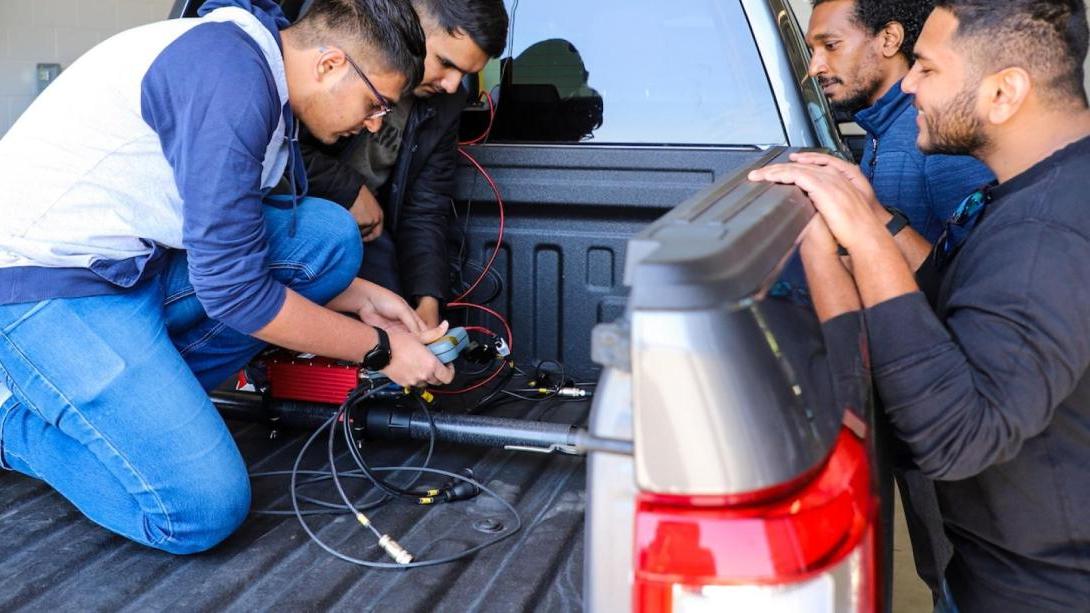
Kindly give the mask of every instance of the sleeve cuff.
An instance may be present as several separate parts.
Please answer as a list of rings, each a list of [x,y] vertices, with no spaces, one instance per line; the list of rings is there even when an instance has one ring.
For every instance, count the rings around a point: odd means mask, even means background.
[[[913,292],[886,301],[865,310],[864,314],[869,338],[870,353],[875,373],[909,358],[934,351],[939,346],[950,341],[950,335],[933,311],[923,292]]]

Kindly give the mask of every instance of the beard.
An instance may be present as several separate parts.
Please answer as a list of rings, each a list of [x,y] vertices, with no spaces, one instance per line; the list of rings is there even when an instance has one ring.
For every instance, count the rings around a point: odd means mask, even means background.
[[[990,142],[984,131],[984,123],[976,113],[977,89],[975,85],[966,87],[941,108],[923,113],[926,129],[927,140],[918,146],[924,154],[972,155],[986,148]]]
[[[839,100],[829,99],[831,109],[841,116],[850,116],[870,105],[870,101],[874,98],[881,84],[881,80],[876,78],[873,82],[868,83],[846,93],[846,97]],[[823,88],[826,84],[836,83],[843,84],[843,80],[836,78],[822,79],[820,82]]]
[[[842,116],[849,116],[871,105],[871,101],[877,98],[884,79],[874,58],[864,58],[858,68],[852,80],[857,84],[854,88],[847,88],[840,100],[829,99],[830,106],[835,113]],[[847,85],[844,80],[836,76],[819,78],[819,84],[822,88],[831,84]]]

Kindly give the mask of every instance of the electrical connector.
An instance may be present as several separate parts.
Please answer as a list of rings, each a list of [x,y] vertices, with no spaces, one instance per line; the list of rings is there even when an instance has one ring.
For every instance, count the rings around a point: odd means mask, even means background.
[[[472,499],[481,493],[481,489],[473,482],[460,479],[451,478],[442,486],[442,495],[445,502],[454,502]],[[471,468],[466,468],[458,473],[469,479],[474,479],[474,474]]]
[[[388,535],[383,535],[379,541],[379,545],[384,549],[387,554],[399,564],[408,564],[412,562],[413,556],[409,553],[393,539]]]
[[[585,389],[574,387],[562,387],[556,391],[556,394],[561,397],[570,398],[585,398],[591,396],[591,392]]]
[[[444,491],[445,502],[453,502],[467,500],[471,499],[479,495],[481,490],[473,483],[465,481],[461,481]]]

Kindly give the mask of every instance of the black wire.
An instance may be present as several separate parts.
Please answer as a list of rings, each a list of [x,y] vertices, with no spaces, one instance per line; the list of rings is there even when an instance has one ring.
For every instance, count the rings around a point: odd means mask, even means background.
[[[334,515],[351,513],[351,509],[345,505],[298,494],[299,499],[316,506],[325,507],[325,509],[303,510],[302,515]],[[300,487],[330,481],[332,477],[329,471],[299,471],[299,474],[313,474],[321,476],[299,483]],[[295,516],[295,511],[288,509],[256,509],[251,512],[257,515],[276,516]],[[391,499],[385,495],[380,495],[379,499],[367,504],[356,503],[359,510],[366,511],[378,507]],[[250,478],[258,478],[291,475],[291,470],[270,471],[251,473]],[[355,471],[342,473],[342,477],[366,479],[366,476]],[[374,495],[374,491],[369,491],[363,496],[363,500]]]
[[[510,381],[513,377],[517,368],[512,362],[512,365],[504,375],[500,377],[498,382],[494,385],[490,392],[477,401],[472,410],[476,411],[487,405],[491,400],[495,398]]]
[[[403,569],[433,566],[460,560],[509,537],[521,530],[522,520],[515,508],[492,489],[465,475],[425,466],[411,468],[404,466],[391,466],[367,467],[366,471],[338,471],[333,452],[333,443],[336,431],[335,422],[342,418],[346,424],[350,422],[349,409],[374,394],[374,389],[356,388],[333,415],[309,436],[298,453],[290,471],[270,471],[251,474],[254,478],[289,474],[290,478],[289,490],[293,514],[310,539],[328,553],[339,559],[365,567],[383,569]],[[357,506],[349,499],[340,482],[341,478],[366,478],[377,486],[380,482],[390,487],[389,482],[375,477],[374,473],[396,473],[415,469],[416,473],[410,482],[409,487],[424,473],[443,476],[471,484],[486,494],[496,499],[514,517],[514,526],[507,531],[459,553],[430,560],[414,561],[407,564],[367,561],[341,553],[321,540],[307,524],[305,517],[310,515],[351,512],[359,516],[363,510],[389,501],[387,495],[371,505]],[[302,460],[313,443],[327,428],[330,434],[327,452],[330,471],[299,470]],[[297,488],[331,479],[343,501],[344,506],[300,496]],[[313,500],[320,506],[331,507],[324,510],[302,510],[299,504],[301,498]],[[435,435],[435,424],[426,406],[422,405],[428,417],[431,428],[430,438],[433,446]],[[349,450],[355,450],[354,438],[350,426],[347,430]],[[369,520],[366,525],[378,540],[382,534]],[[313,475],[317,477],[299,483],[299,475]],[[261,513],[268,515],[283,515],[283,511],[272,510]],[[430,447],[426,463],[432,454]]]
[[[483,284],[474,289],[473,296],[485,289],[491,290],[486,294],[484,298],[478,298],[474,300],[480,304],[488,304],[497,298],[503,290],[503,282],[502,278],[494,268],[490,268],[485,275],[485,279],[492,282],[491,287],[485,288]],[[462,259],[462,269],[470,268],[475,269],[480,272],[473,276],[474,279],[481,274],[485,272],[484,264],[474,260]],[[463,275],[459,277],[459,286],[451,289],[453,295],[459,295],[468,290],[471,284],[466,281]],[[468,294],[464,299],[468,300],[470,296]]]
[[[310,435],[297,456],[291,471],[291,485],[290,490],[293,509],[302,528],[315,543],[328,553],[342,560],[365,567],[384,569],[401,569],[427,567],[457,561],[510,537],[521,529],[522,521],[516,509],[496,492],[475,480],[460,474],[433,468],[417,468],[421,472],[439,475],[469,483],[494,498],[511,513],[514,519],[514,527],[508,531],[460,553],[431,560],[417,561],[406,564],[367,561],[349,556],[334,549],[319,538],[308,525],[300,508],[296,490],[300,464],[305,453],[321,433],[328,428],[335,432],[334,423],[343,414],[344,404],[336,414]],[[396,472],[405,470],[404,465],[395,467],[373,467],[372,472]],[[336,466],[331,464],[331,474],[336,482]],[[372,532],[379,536],[373,525],[368,525]]]
[[[340,480],[333,451],[336,430],[330,422],[327,450],[330,469],[334,486],[347,507],[356,515],[360,515],[361,511],[352,502],[347,495]],[[341,419],[347,427],[350,420],[347,411],[354,406],[356,401],[366,399],[373,393],[374,389],[369,389],[361,395],[352,392],[333,417]],[[374,533],[375,537],[380,539],[383,535],[369,522],[366,526]],[[294,476],[293,479],[293,502],[296,502],[294,487]],[[349,450],[353,451],[350,445]]]
[[[388,495],[403,498],[418,499],[420,495],[408,489],[415,483],[421,474],[419,471],[405,488],[394,485],[374,475],[369,466],[364,459],[359,447],[362,442],[357,440],[350,426],[351,410],[356,407],[350,405],[345,408],[345,418],[343,422],[343,433],[349,449],[350,454],[359,468],[377,487]],[[420,408],[424,411],[429,423],[429,449],[426,460],[421,468],[426,468],[430,461],[436,438],[437,430],[431,413],[421,399],[417,397]]]

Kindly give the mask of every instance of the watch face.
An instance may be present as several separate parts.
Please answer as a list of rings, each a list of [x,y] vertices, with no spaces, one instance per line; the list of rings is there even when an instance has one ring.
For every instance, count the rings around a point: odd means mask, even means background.
[[[364,367],[370,370],[376,371],[380,370],[388,365],[391,359],[391,353],[387,334],[381,329],[375,328],[378,335],[378,343],[365,355],[362,363]]]

